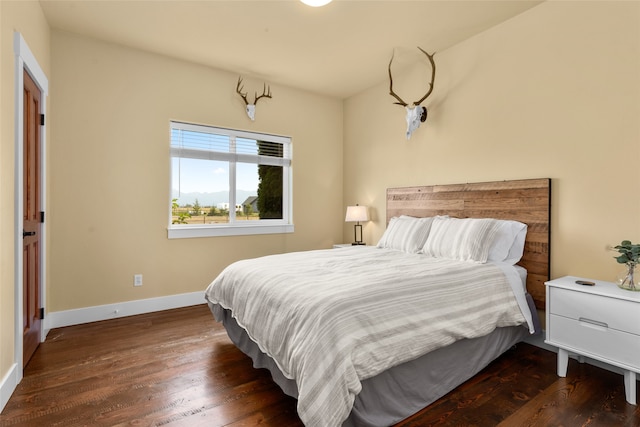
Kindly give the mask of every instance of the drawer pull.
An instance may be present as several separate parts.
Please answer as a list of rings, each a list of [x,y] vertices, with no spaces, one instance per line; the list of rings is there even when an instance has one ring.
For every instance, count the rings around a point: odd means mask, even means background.
[[[581,317],[578,319],[580,323],[587,324],[584,326],[595,326],[597,330],[598,329],[602,328],[603,329],[608,329],[608,324],[604,322],[597,321],[586,318]]]

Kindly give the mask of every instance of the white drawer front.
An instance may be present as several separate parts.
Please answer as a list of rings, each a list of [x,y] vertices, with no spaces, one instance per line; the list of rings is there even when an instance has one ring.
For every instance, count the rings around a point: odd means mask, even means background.
[[[611,361],[625,364],[640,370],[640,337],[638,336],[606,328],[602,326],[570,319],[551,314],[548,329],[550,341],[560,346],[566,345],[578,350],[588,356],[593,355],[602,357]]]
[[[550,288],[550,310],[551,314],[556,314],[578,320],[582,318],[608,325],[608,328],[640,335],[640,304],[630,301],[606,297],[597,295],[557,288]]]

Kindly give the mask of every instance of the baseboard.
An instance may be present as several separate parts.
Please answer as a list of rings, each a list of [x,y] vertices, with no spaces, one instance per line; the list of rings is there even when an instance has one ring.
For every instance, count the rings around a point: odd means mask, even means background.
[[[205,304],[204,291],[189,293],[110,304],[48,313],[43,321],[44,337],[51,329],[61,327],[123,317],[202,304]],[[22,372],[18,369],[18,365],[14,363],[0,383],[0,412],[3,410],[21,379]]]
[[[19,377],[18,379],[19,371],[17,368],[17,364],[14,363],[9,370],[2,380],[0,384],[0,413],[3,410],[17,386],[19,382]]]
[[[77,309],[54,312],[49,312],[44,319],[44,324],[46,332],[54,328],[62,327],[135,315],[201,304],[205,304],[204,291],[197,292],[187,293],[132,301],[88,307]]]
[[[546,343],[545,342],[546,333],[544,330],[539,334],[529,335],[523,340],[526,342],[537,347],[553,352],[557,353],[558,351],[557,347],[552,346]]]

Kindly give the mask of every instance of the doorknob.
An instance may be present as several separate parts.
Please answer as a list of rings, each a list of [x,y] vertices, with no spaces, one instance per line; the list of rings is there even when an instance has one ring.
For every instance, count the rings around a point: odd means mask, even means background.
[[[32,236],[36,235],[36,231],[29,231],[31,232],[25,231],[23,229],[23,238],[28,236]]]

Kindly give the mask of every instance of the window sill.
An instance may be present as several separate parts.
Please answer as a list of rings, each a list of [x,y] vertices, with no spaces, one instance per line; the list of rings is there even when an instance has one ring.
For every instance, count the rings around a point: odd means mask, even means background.
[[[270,234],[294,233],[294,224],[279,224],[268,225],[264,224],[256,225],[230,225],[218,226],[188,225],[168,227],[168,239],[192,238],[211,237],[249,235]]]

